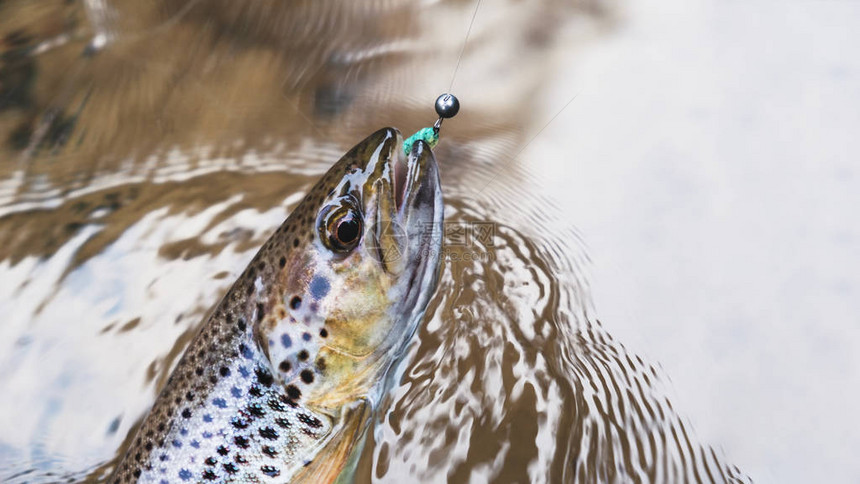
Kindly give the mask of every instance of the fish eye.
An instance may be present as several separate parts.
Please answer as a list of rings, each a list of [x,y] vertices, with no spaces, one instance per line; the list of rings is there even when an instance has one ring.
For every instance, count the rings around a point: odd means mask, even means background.
[[[321,214],[318,229],[320,238],[326,247],[337,253],[348,253],[356,247],[361,239],[363,231],[363,220],[360,212],[350,200],[342,200],[337,203],[328,206]]]

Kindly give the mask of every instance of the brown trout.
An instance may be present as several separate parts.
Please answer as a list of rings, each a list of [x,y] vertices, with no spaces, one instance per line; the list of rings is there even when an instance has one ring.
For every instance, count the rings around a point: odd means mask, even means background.
[[[111,477],[110,482],[308,482],[319,483],[348,478],[374,405],[385,391],[391,372],[421,320],[436,285],[439,270],[443,206],[438,170],[432,151],[424,141],[417,141],[402,161],[402,140],[399,131],[386,127],[355,146],[327,172],[265,244],[206,321],[185,352]]]

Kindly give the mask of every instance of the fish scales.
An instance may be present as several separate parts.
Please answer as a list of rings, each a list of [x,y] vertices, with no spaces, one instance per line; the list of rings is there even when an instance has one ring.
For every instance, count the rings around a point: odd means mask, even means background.
[[[442,212],[438,172],[430,148],[419,141],[404,162],[397,159],[403,141],[396,129],[379,130],[351,150],[327,172],[263,246],[205,322],[184,353],[112,476],[111,482],[284,482],[292,479],[333,480],[345,466],[352,447],[341,442],[360,437],[343,429],[361,428],[360,424],[346,425],[350,407],[373,401],[379,395],[384,376],[410,338],[437,283]],[[408,173],[397,182],[396,163],[401,162]],[[327,462],[307,470],[315,458]]]

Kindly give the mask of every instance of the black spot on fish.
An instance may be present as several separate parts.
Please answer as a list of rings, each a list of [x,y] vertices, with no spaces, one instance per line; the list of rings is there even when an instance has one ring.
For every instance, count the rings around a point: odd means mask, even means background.
[[[265,411],[263,407],[259,403],[253,402],[248,405],[247,410],[249,413],[255,417],[261,417],[265,416]]]
[[[279,370],[286,373],[290,371],[291,369],[291,364],[286,359],[279,364]]]
[[[236,417],[234,416],[231,420],[231,424],[234,428],[239,429],[243,429],[247,428],[248,424],[248,422],[244,419],[240,417]]]
[[[204,480],[208,480],[212,481],[216,479],[217,475],[212,471],[207,469],[203,472],[202,476]]]
[[[263,368],[258,367],[255,372],[257,379],[260,383],[266,387],[270,387],[273,382],[273,377],[271,373],[267,370]]]
[[[194,399],[194,395],[193,392],[187,392],[185,396],[188,401],[192,401]]]
[[[225,456],[229,454],[229,448],[223,445],[220,445],[216,450],[220,455]]]
[[[234,457],[234,461],[237,463],[241,464],[245,464],[247,463],[247,459],[242,454],[238,454]]]
[[[225,367],[221,367],[219,371],[222,377],[226,377],[230,375],[230,371],[229,368]]]
[[[140,477],[142,473],[141,469],[138,468],[133,471],[133,474],[135,478],[139,478]]]
[[[286,395],[280,394],[278,397],[279,401],[294,408],[297,407],[297,403],[288,396]]]
[[[262,448],[262,452],[266,455],[270,457],[274,457],[277,456],[278,452],[273,447],[269,446],[263,446]]]
[[[288,385],[286,389],[287,393],[290,398],[294,400],[298,400],[301,396],[301,391],[294,385]]]
[[[195,373],[199,376],[202,376],[204,372],[204,371],[203,367],[198,367],[195,369]]]
[[[287,418],[276,418],[275,421],[276,424],[283,428],[289,428],[291,425]]]
[[[282,256],[279,261],[279,266],[282,268],[284,268],[286,264],[286,258]]]
[[[295,238],[293,241],[293,247],[298,247],[298,246],[300,242],[298,238]]]
[[[274,398],[273,398],[268,401],[268,403],[269,407],[273,410],[281,412],[285,411],[285,408],[282,403],[278,400]]]
[[[309,355],[307,351],[305,350],[301,350],[298,354],[298,359],[302,361],[306,361],[308,359]]]
[[[259,434],[264,438],[271,440],[276,440],[279,435],[276,430],[271,427],[264,427],[259,430]]]
[[[186,408],[186,409],[183,410],[181,414],[183,418],[190,418],[192,414],[190,410]]]
[[[326,338],[328,335],[328,331],[324,328],[322,329],[321,329],[319,333],[322,338]]]
[[[312,371],[307,369],[303,370],[300,375],[302,380],[303,381],[308,384],[312,383],[314,380],[314,376]]]
[[[258,397],[262,395],[262,392],[258,385],[252,385],[249,390],[249,394],[253,396]]]
[[[147,442],[145,446],[145,448],[147,451],[151,451],[153,447],[153,446],[152,442]]]
[[[322,422],[317,418],[313,416],[307,415],[299,412],[298,417],[299,421],[310,427],[315,428],[319,428],[322,426]]]
[[[214,384],[213,385],[217,383],[218,380],[216,376],[212,375],[209,379],[210,383]]]
[[[301,297],[297,296],[295,296],[291,299],[290,304],[290,308],[294,310],[298,309],[300,306],[302,301]]]
[[[263,303],[258,303],[257,306],[257,321],[259,322],[263,320],[265,316],[264,307]]]
[[[236,436],[234,439],[234,443],[239,447],[244,449],[248,447],[249,443],[247,438],[243,436]]]
[[[324,358],[321,357],[317,359],[316,364],[317,369],[321,372],[324,372],[326,368],[326,363]]]
[[[226,463],[222,465],[224,466],[223,467],[226,472],[230,474],[234,474],[238,472],[238,468],[232,463]]]
[[[264,465],[261,467],[261,471],[265,474],[270,477],[277,477],[280,473],[280,472],[276,467],[268,465]]]
[[[244,332],[246,329],[246,323],[244,319],[243,318],[239,320],[237,326],[238,327],[240,331]]]
[[[217,459],[214,457],[209,456],[205,461],[204,461],[206,465],[213,466],[217,463]]]

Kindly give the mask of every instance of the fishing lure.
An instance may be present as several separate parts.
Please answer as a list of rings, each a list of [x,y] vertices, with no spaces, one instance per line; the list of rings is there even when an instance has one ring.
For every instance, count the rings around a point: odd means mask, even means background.
[[[403,146],[404,153],[409,154],[415,141],[420,139],[426,142],[431,148],[435,148],[439,140],[439,134],[443,120],[454,117],[459,112],[460,106],[459,100],[452,94],[448,93],[444,93],[438,97],[435,103],[435,109],[439,117],[432,127],[425,127],[415,133],[404,141]]]

